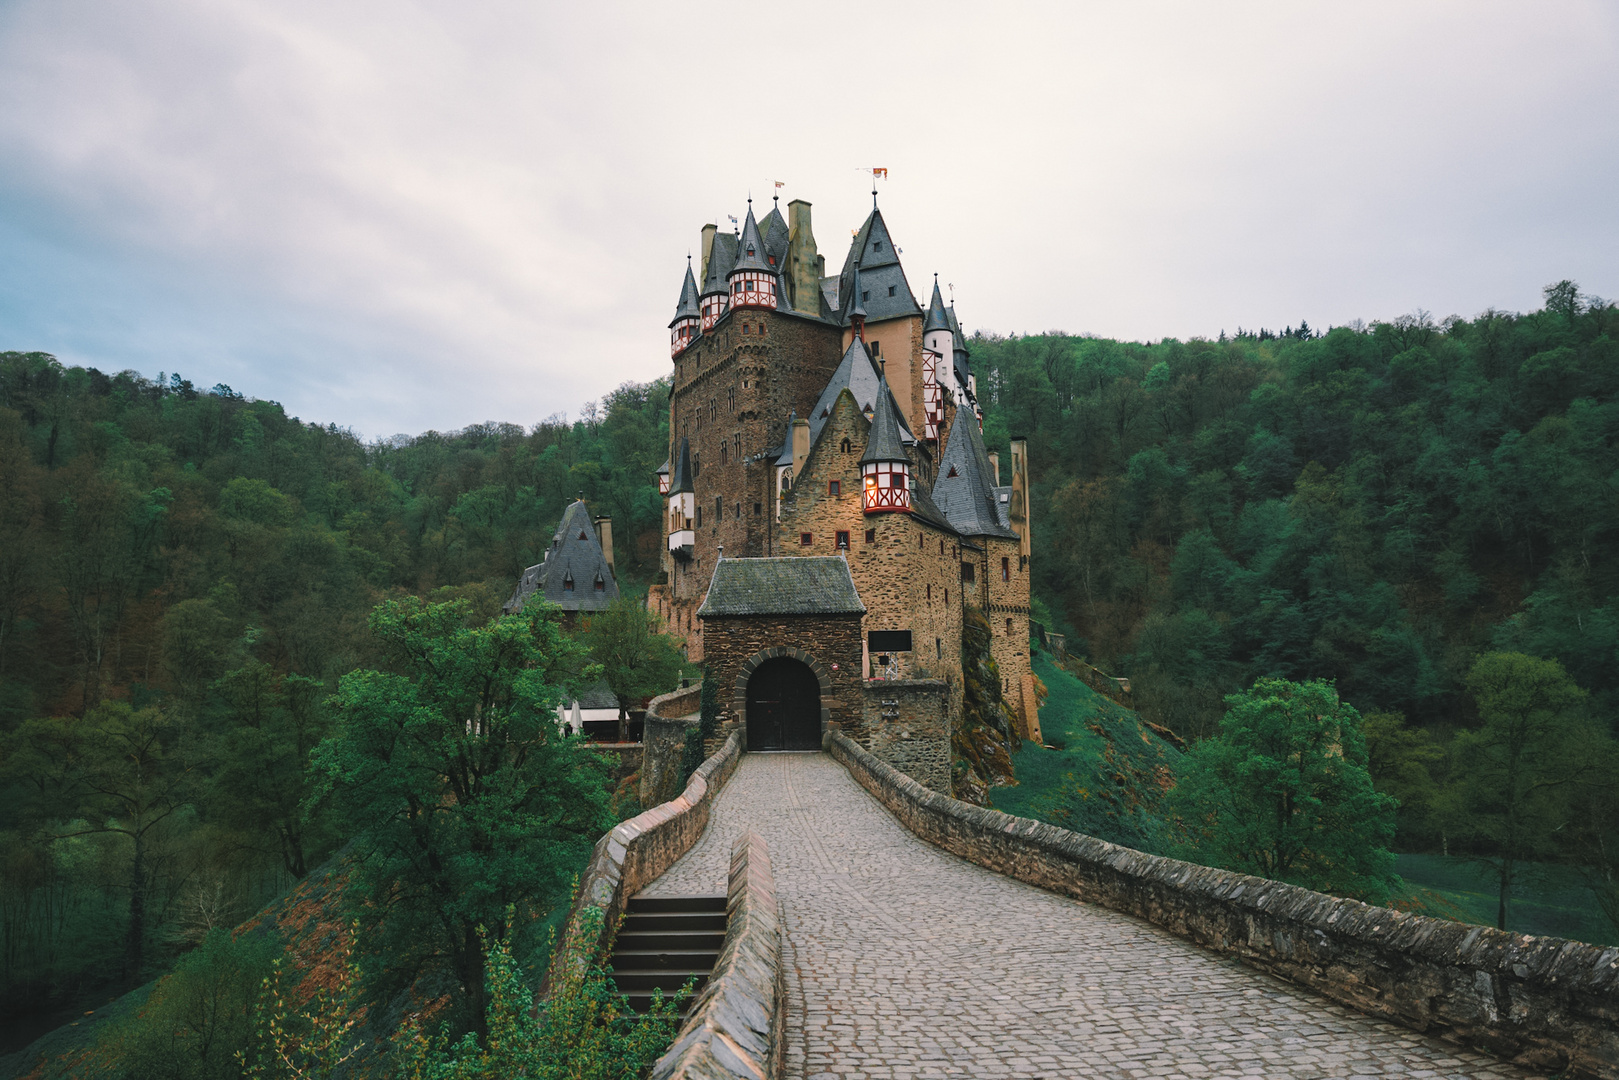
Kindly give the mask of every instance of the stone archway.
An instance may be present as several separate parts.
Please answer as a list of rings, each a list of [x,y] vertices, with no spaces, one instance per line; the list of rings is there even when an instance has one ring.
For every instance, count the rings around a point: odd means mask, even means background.
[[[735,700],[746,723],[748,750],[753,751],[776,750],[817,750],[821,748],[826,715],[823,701],[830,691],[830,681],[823,666],[811,656],[797,649],[773,648],[754,655],[743,666],[735,683]]]

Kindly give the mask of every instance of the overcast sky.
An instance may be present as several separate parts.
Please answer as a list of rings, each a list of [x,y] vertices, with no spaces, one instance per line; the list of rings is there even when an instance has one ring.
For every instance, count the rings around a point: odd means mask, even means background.
[[[768,205],[773,190],[812,202],[820,251],[836,266],[870,203],[870,166],[890,170],[879,196],[914,290],[924,301],[935,271],[952,284],[967,330],[1088,332],[1143,341],[1287,325],[1538,307],[1542,285],[1566,276],[1604,297],[1619,294],[1619,10],[1616,0],[1189,3],[671,4],[245,0],[0,0],[0,349],[42,350],[105,370],[178,371],[202,387],[220,383],[373,437],[498,419],[527,424],[668,369],[667,326],[701,224]]]

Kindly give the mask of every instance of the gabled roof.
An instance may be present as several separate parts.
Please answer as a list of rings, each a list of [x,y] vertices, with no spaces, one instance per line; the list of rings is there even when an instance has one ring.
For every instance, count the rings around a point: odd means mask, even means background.
[[[923,326],[923,333],[941,330],[953,330],[943,299],[936,275],[930,303]]]
[[[1002,523],[997,499],[996,484],[973,410],[964,406],[957,409],[931,497],[955,529],[964,536],[985,536],[1016,538],[1016,534]]]
[[[854,304],[863,304],[865,319],[873,322],[921,313],[909,288],[895,247],[880,211],[874,208],[852,242],[839,279],[840,323],[848,325]],[[855,271],[858,266],[860,285],[854,285]]]
[[[790,230],[787,222],[780,212],[778,204],[760,224],[760,231],[764,240],[765,250],[773,266],[780,270],[784,265],[790,237]]]
[[[723,558],[717,562],[706,597],[698,613],[698,618],[759,615],[813,615],[864,614],[866,609],[857,592],[846,559],[834,556],[811,557]]]
[[[811,430],[811,446],[815,445],[828,419],[839,394],[845,388],[849,389],[862,412],[871,411],[875,416],[875,406],[880,393],[888,394],[891,404],[893,399],[882,379],[881,374],[862,341],[856,338],[850,345],[809,415]],[[899,430],[899,439],[904,444],[914,444],[916,440],[905,424],[903,412],[899,411],[896,403],[894,407]]]
[[[620,593],[597,536],[588,508],[583,501],[576,501],[566,509],[552,543],[542,562],[525,570],[504,610],[511,612],[521,611],[528,600],[537,595],[567,611],[597,611],[605,609]],[[602,582],[602,590],[595,587],[597,580]]]
[[[867,439],[866,449],[860,460],[860,464],[880,462],[910,462],[900,440],[901,425],[897,415],[897,409],[885,378],[881,379],[872,419],[872,427]]]
[[[670,482],[670,495],[694,492],[689,442],[688,438],[682,437],[678,453],[674,459],[676,464]]]
[[[700,314],[700,298],[691,263],[688,255],[688,265],[675,315],[669,324],[671,328],[680,320],[688,318],[698,318]]]
[[[774,273],[774,268],[770,264],[766,248],[750,204],[738,244],[735,261],[729,272],[730,275],[747,271],[757,271]]]
[[[707,271],[702,285],[701,294],[705,296],[716,293],[729,293],[727,275],[736,261],[737,239],[734,235],[718,233],[713,238]]]

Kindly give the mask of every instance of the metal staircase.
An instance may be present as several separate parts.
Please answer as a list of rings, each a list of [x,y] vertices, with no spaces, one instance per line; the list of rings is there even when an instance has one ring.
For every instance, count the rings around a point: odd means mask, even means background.
[[[632,1009],[643,1013],[650,1010],[653,990],[661,989],[667,998],[695,976],[694,993],[702,990],[712,971],[725,938],[727,916],[725,896],[630,898],[609,960],[615,985],[628,997]]]

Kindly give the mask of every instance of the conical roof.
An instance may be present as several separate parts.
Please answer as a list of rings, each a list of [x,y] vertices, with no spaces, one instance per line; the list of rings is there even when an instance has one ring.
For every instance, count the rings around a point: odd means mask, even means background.
[[[846,289],[862,304],[864,317],[871,322],[922,314],[909,287],[895,246],[880,211],[874,208],[852,242],[840,275],[839,287],[842,321],[847,326],[854,301],[845,299]],[[861,284],[856,289],[854,281],[857,271]]]
[[[932,495],[934,501],[955,530],[963,536],[983,536],[1015,538],[1017,534],[1001,524],[996,484],[974,411],[966,406],[957,409]]]
[[[691,457],[688,438],[683,437],[680,446],[676,461],[674,473],[671,477],[669,494],[673,495],[693,492]]]
[[[952,329],[949,318],[936,275],[930,303],[923,326],[923,334],[940,330],[948,331]]]
[[[774,207],[760,225],[760,232],[764,239],[765,251],[773,266],[779,269],[784,265],[790,238],[790,231],[788,223],[779,210],[779,205]]]
[[[909,462],[901,442],[901,426],[896,414],[896,410],[885,376],[880,381],[876,401],[874,405],[873,421],[865,452],[860,460],[861,464],[877,462]]]
[[[740,237],[735,261],[728,276],[747,271],[774,273],[776,269],[771,266],[766,248],[750,204]]]
[[[729,294],[729,287],[727,281],[728,274],[736,260],[737,238],[732,234],[717,233],[713,238],[707,271],[702,284],[701,295],[705,296],[717,293]]]
[[[828,420],[840,392],[845,388],[849,389],[861,411],[875,414],[878,402],[885,394],[892,403],[893,398],[864,342],[856,338],[850,345],[809,415],[811,430],[811,445],[815,444]],[[915,440],[896,404],[895,413],[899,427],[899,438],[903,444],[914,444]]]
[[[671,328],[679,321],[689,318],[698,318],[700,314],[700,298],[689,256],[688,265],[675,315],[670,324]]]

